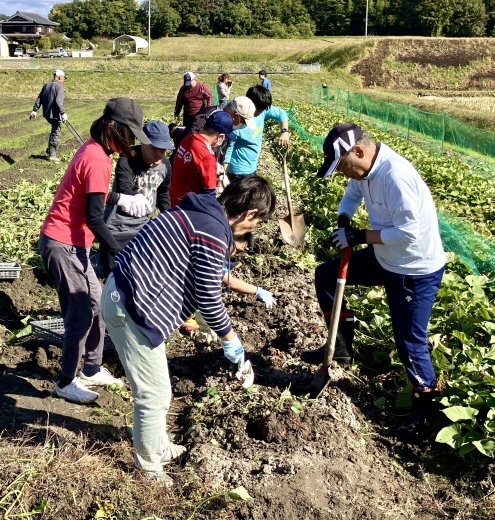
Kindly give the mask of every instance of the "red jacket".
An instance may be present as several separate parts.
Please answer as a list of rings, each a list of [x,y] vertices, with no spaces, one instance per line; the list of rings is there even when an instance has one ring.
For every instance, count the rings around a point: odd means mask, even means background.
[[[182,86],[178,92],[174,114],[177,118],[178,117],[183,107],[185,115],[191,116],[196,114],[204,107],[211,106],[213,98],[211,93],[207,86],[203,83],[198,81],[194,87],[190,86]]]

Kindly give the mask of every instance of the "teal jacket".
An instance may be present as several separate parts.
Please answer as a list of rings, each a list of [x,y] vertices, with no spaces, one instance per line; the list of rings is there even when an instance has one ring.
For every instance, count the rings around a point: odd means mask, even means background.
[[[246,127],[239,129],[233,131],[237,139],[229,144],[224,161],[228,164],[227,173],[242,175],[252,174],[257,171],[259,157],[261,153],[262,140],[265,120],[272,119],[281,123],[288,120],[288,114],[282,109],[276,106],[272,106],[255,118],[256,124],[256,129],[252,130]]]

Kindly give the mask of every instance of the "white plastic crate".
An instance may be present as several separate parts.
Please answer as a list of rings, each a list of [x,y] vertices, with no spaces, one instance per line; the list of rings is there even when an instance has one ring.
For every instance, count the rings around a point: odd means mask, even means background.
[[[15,263],[10,263],[0,262],[0,279],[15,279],[20,277],[21,268],[19,264]]]
[[[53,319],[29,322],[32,327],[32,333],[36,336],[47,341],[52,344],[61,347],[63,346],[63,342],[65,330],[62,317]],[[104,350],[109,350],[114,348],[114,344],[108,334],[105,334],[104,343]]]

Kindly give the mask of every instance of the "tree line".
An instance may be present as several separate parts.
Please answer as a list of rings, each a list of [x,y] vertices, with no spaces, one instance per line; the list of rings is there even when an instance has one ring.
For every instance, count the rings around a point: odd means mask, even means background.
[[[69,3],[55,4],[49,14],[50,19],[60,24],[59,30],[72,38],[115,37],[122,34],[148,35],[148,5],[151,12],[151,38],[188,33],[207,35],[221,35],[273,37],[277,38],[298,37],[306,38],[315,35],[339,36],[364,34],[365,22],[366,0],[187,0],[146,0],[140,4],[133,0],[74,0]],[[401,35],[467,37],[495,36],[495,0],[369,0],[368,33],[376,36]]]

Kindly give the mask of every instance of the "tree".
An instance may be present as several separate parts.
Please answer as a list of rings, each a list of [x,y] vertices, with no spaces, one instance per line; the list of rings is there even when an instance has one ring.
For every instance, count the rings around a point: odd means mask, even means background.
[[[453,0],[421,0],[415,9],[418,16],[420,27],[420,34],[428,36],[436,36],[436,37],[444,35],[444,29],[449,24],[454,11],[454,5]]]
[[[176,32],[181,22],[180,16],[177,12],[171,5],[170,0],[151,0],[151,15],[150,19],[151,37],[156,39]],[[148,1],[145,0],[141,5],[138,11],[136,20],[147,30],[148,24]]]
[[[479,37],[485,35],[487,19],[490,17],[486,14],[485,5],[482,0],[454,0],[454,11],[449,24],[447,25],[445,33],[448,36],[471,37]]]

